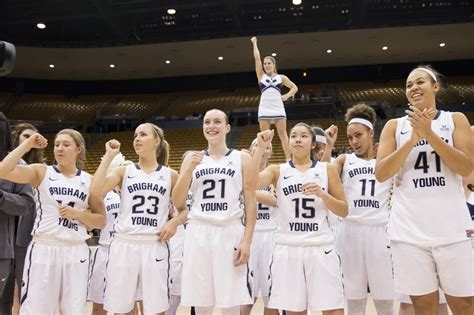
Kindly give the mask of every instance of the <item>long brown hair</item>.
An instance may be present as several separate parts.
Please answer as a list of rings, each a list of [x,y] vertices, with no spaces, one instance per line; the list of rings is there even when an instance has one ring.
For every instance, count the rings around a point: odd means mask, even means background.
[[[34,125],[27,123],[19,123],[13,128],[12,133],[13,147],[16,148],[19,144],[20,137],[24,130],[31,130],[38,133],[38,129]],[[45,163],[44,153],[44,149],[33,148],[22,157],[24,161],[28,164],[39,163]]]

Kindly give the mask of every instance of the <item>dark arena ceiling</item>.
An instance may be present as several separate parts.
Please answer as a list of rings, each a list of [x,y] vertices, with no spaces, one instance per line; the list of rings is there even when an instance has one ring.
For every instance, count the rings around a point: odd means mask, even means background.
[[[300,5],[293,5],[291,0],[133,0],[1,0],[0,5],[0,39],[12,42],[21,46],[58,47],[103,47],[218,38],[289,33],[295,33],[368,28],[429,25],[473,22],[474,18],[474,1],[470,0],[303,0]],[[46,28],[41,30],[36,27],[37,23],[44,23]],[[167,9],[176,9],[176,14],[168,14]]]
[[[156,78],[190,75],[202,75],[224,73],[249,72],[254,70],[250,40],[250,36],[258,36],[262,55],[277,54],[278,69],[299,69],[358,65],[474,59],[474,0],[302,0],[300,5],[294,5],[291,0],[84,0],[0,0],[0,39],[17,45],[17,62],[11,77],[62,80],[114,80]],[[41,22],[45,28],[39,28]]]

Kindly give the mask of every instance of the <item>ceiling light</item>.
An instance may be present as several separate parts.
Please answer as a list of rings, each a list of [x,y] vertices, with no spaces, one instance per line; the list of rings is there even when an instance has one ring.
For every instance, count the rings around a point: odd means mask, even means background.
[[[111,68],[115,68],[115,65],[114,64],[110,64],[109,67]]]
[[[277,55],[277,53],[272,53],[271,55],[272,57],[276,57]]]
[[[55,68],[55,65],[54,64],[50,64],[49,67],[51,68]]]
[[[307,72],[303,72],[303,77],[306,77],[307,76]]]
[[[382,50],[386,51],[384,50],[388,50],[388,46],[384,46],[383,45]]]
[[[165,62],[166,64],[170,64],[170,60],[166,60]]]
[[[46,27],[46,25],[45,24],[40,22],[41,23],[37,23],[37,28],[40,29],[45,29]]]
[[[444,43],[440,43],[439,46],[441,47],[445,47],[446,44],[443,42]]]
[[[302,0],[294,0],[291,2],[295,5],[300,5],[302,2]]]
[[[167,13],[171,15],[174,15],[176,12],[176,10],[172,8],[171,8],[167,10]]]
[[[331,49],[327,49],[329,50],[325,50],[327,51],[325,52],[329,54],[333,52],[332,51]]]
[[[222,61],[224,59],[221,55],[220,57],[219,55],[218,60]]]

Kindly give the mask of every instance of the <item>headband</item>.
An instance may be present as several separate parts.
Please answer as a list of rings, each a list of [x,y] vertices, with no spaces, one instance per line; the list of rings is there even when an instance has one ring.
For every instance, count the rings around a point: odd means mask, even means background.
[[[427,72],[425,73],[429,74],[432,79],[436,82],[438,81],[436,76],[434,72],[431,70],[427,68],[421,67],[419,67],[413,70],[413,71],[417,70]]]
[[[327,144],[326,137],[321,135],[315,135],[315,138],[316,142],[320,143]]]
[[[366,126],[370,129],[374,129],[373,126],[373,124],[369,121],[365,119],[361,118],[354,118],[349,121],[348,125],[355,123],[357,123],[362,124]]]

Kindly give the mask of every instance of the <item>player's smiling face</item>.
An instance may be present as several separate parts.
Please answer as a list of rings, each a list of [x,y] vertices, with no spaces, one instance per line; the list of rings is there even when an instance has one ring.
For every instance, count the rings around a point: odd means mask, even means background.
[[[160,143],[160,139],[159,138],[154,131],[152,127],[146,124],[142,124],[137,127],[135,131],[133,144],[135,151],[137,155],[142,155],[148,152],[156,152],[157,149]]]
[[[81,150],[77,145],[73,138],[67,134],[60,134],[55,138],[54,145],[54,157],[57,163],[61,165],[76,164],[76,160]]]
[[[347,136],[348,142],[351,147],[358,156],[363,155],[367,152],[372,145],[373,137],[373,131],[367,129],[369,128],[359,123],[352,123],[347,128]]]
[[[203,133],[205,137],[208,141],[217,141],[217,142],[225,140],[226,135],[230,130],[230,126],[227,122],[224,113],[218,110],[211,110],[206,113],[203,120]]]
[[[310,155],[311,151],[315,144],[313,142],[313,133],[306,126],[299,125],[292,128],[290,132],[289,143],[291,154],[297,157],[303,157],[307,155]]]
[[[426,108],[435,103],[435,96],[438,89],[438,84],[432,82],[432,79],[429,74],[424,71],[420,70],[415,70],[411,72],[406,81],[406,96],[410,104],[420,109]]]

